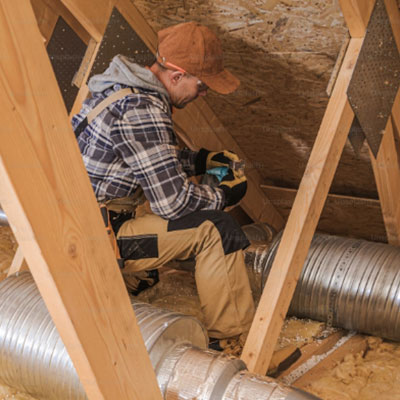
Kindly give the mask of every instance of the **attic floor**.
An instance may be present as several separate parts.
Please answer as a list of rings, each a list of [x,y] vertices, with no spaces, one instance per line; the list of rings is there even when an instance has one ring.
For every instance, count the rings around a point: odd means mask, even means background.
[[[337,361],[337,365],[333,368],[329,368],[302,388],[320,397],[324,400],[381,400],[400,398],[400,344],[384,342],[378,338],[369,337],[367,346],[363,351],[345,355],[343,359]],[[156,306],[193,315],[201,320],[202,317],[193,274],[189,271],[176,270],[171,268],[162,268],[160,276],[160,283],[139,295],[138,300],[147,302]],[[297,348],[302,349],[311,343],[322,342],[338,331],[334,329],[327,329],[324,323],[291,317],[287,319],[275,349],[273,364],[270,374],[275,373],[278,363]],[[4,279],[11,262],[17,246],[11,231],[8,227],[0,227],[0,279]],[[35,398],[0,384],[0,399],[35,400]],[[239,355],[241,350],[240,346],[228,347],[224,351],[231,354]],[[281,377],[286,373],[282,371]]]

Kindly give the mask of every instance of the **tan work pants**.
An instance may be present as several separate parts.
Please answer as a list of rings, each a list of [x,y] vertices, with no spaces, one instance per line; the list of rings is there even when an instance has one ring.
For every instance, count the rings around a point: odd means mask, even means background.
[[[248,332],[254,315],[254,305],[241,247],[246,239],[238,226],[228,214],[221,211],[201,211],[175,221],[167,221],[158,216],[147,214],[141,217],[126,221],[120,228],[117,236],[120,247],[121,254],[125,259],[125,266],[122,270],[124,275],[144,270],[155,269],[174,259],[186,259],[196,257],[195,277],[202,310],[210,337],[225,338]]]

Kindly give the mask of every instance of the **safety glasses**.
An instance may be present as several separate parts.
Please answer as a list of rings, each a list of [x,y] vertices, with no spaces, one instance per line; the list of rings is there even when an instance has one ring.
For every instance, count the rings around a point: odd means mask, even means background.
[[[182,68],[176,65],[165,60],[165,58],[160,56],[158,52],[158,50],[156,54],[157,59],[157,63],[158,62],[163,66],[168,69],[176,70],[188,76],[193,76],[190,74]],[[197,84],[198,90],[199,92],[208,90],[209,87],[203,82],[199,79],[198,78]]]

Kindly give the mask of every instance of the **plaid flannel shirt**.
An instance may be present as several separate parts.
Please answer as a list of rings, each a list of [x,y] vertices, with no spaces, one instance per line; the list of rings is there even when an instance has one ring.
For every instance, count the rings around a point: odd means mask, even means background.
[[[187,179],[195,173],[194,163],[197,153],[188,149],[178,149],[177,142],[172,123],[170,107],[157,92],[151,92],[138,88],[139,94],[133,93],[113,103],[100,113],[80,135],[78,139],[80,149],[93,189],[98,200],[102,201],[131,195],[141,186],[153,212],[166,219],[176,219],[198,210],[213,209],[222,209],[224,202],[223,190],[204,185],[194,184]],[[72,124],[74,129],[99,102],[112,93],[126,86],[118,84],[102,93],[95,93],[93,97],[85,101],[80,112],[73,117]]]

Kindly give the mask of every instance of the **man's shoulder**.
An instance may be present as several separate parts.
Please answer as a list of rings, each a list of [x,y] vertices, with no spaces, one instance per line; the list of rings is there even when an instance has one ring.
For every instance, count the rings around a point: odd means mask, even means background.
[[[164,113],[171,120],[171,113],[169,104],[160,96],[155,92],[142,91],[139,89],[126,97],[123,102],[124,111],[129,114],[127,115],[132,117],[132,113],[129,112],[135,110],[143,110],[148,112],[159,113]]]
[[[171,114],[168,107],[160,97],[152,93],[140,92],[128,95],[119,106],[120,110],[120,117],[121,123],[118,124],[117,131],[119,131],[122,127],[125,133],[129,132],[133,134],[136,141],[144,143],[162,143],[176,146],[177,142],[172,123]]]

